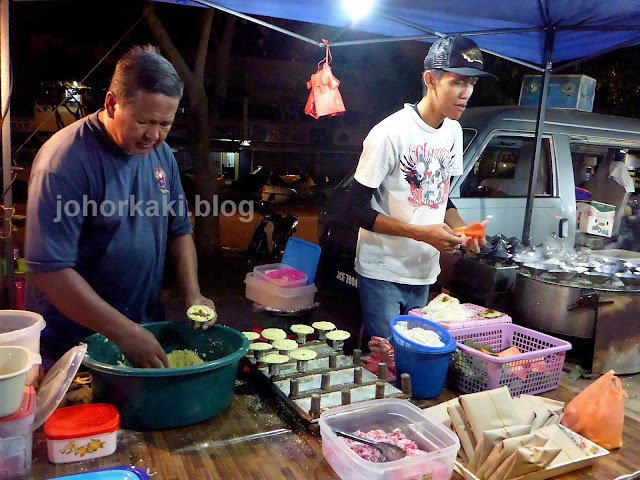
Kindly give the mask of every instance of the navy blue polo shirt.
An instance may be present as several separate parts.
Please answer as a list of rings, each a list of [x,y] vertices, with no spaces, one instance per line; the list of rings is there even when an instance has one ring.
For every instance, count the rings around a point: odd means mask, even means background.
[[[175,158],[166,143],[147,155],[127,156],[107,135],[96,112],[56,133],[39,151],[33,163],[28,192],[25,257],[29,271],[48,272],[69,268],[75,269],[104,300],[135,322],[153,321],[162,318],[158,296],[162,281],[167,239],[192,234],[192,228]],[[41,292],[28,285],[25,300],[27,309],[42,314],[47,324],[42,336],[42,351],[61,355],[92,332],[67,318],[45,299]]]

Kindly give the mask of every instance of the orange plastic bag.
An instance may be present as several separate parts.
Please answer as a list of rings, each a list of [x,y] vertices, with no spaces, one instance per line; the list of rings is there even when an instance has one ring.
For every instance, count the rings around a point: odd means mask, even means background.
[[[454,228],[453,231],[457,233],[463,233],[467,238],[473,239],[480,240],[486,236],[485,231],[483,225],[480,224],[474,221],[471,225],[467,226],[459,227]]]
[[[333,76],[329,64],[331,61],[331,55],[328,43],[324,38],[323,42],[326,46],[326,54],[324,59],[318,63],[318,68],[317,72],[311,75],[311,79],[307,84],[307,88],[311,90],[305,107],[305,113],[317,119],[321,116],[334,116],[339,115],[345,112],[344,104],[340,93],[338,87],[340,83],[338,79]]]
[[[626,391],[622,389],[620,379],[616,377],[615,371],[611,370],[599,378],[586,388],[567,404],[564,410],[564,414],[561,424],[606,449],[618,448],[622,446],[622,431],[624,419],[624,405],[623,400],[627,395]]]

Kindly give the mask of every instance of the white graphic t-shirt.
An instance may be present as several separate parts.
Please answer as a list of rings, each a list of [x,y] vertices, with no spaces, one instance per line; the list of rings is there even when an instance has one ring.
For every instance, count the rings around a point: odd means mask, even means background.
[[[409,224],[428,225],[443,223],[449,192],[451,176],[460,175],[463,171],[463,140],[462,129],[459,122],[446,118],[439,128],[435,129],[426,124],[410,104],[405,104],[404,108],[388,117],[374,127],[363,142],[363,149],[355,175],[355,180],[368,187],[377,189],[371,204],[374,210]],[[439,262],[439,252],[429,244],[407,238],[376,233],[360,228],[356,259],[356,271],[364,277],[406,284],[423,285],[434,283],[440,271]]]

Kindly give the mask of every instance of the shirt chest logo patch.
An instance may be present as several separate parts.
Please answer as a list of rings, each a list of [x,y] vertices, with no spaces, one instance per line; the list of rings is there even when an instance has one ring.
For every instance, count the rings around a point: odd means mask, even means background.
[[[165,171],[160,167],[156,167],[154,171],[154,177],[159,189],[163,193],[169,193],[169,190],[167,188],[167,177]]]

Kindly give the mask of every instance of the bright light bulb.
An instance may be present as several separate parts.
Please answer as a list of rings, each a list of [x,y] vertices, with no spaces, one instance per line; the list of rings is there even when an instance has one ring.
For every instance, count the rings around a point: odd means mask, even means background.
[[[77,81],[73,81],[73,87],[76,88],[78,87],[78,83]]]
[[[368,13],[371,9],[375,0],[343,0],[343,6],[353,21],[358,21]]]

